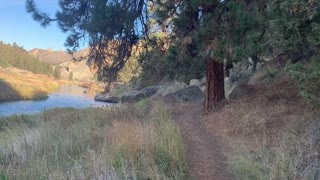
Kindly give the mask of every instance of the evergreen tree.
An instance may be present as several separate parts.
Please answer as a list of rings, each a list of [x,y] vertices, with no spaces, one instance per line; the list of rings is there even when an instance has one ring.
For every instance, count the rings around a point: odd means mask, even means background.
[[[307,57],[311,55],[319,54],[320,46],[320,2],[312,0],[313,1],[299,0],[287,0],[283,1],[279,0],[274,0],[270,2],[270,9],[271,21],[270,26],[272,33],[271,39],[272,45],[278,51],[275,53],[279,54],[284,52],[289,51],[296,54],[298,58]]]
[[[74,80],[73,79],[73,72],[69,72],[68,79],[70,81]]]
[[[171,48],[169,58],[173,58],[179,61],[187,60],[187,62],[194,62],[200,65],[206,66],[205,69],[207,82],[206,83],[206,90],[205,109],[209,110],[213,108],[221,101],[225,98],[224,89],[224,67],[223,58],[219,58],[218,54],[219,50],[217,41],[220,39],[220,33],[221,15],[223,7],[225,3],[224,1],[192,0],[185,0],[183,1],[175,1],[175,6],[170,6],[170,1],[168,7],[175,8],[176,12],[174,23],[174,29],[175,35],[174,40],[174,44]]]
[[[30,71],[34,73],[38,73],[42,74],[51,75],[52,73],[52,69],[50,64],[39,60],[28,54],[27,51],[20,47],[16,44],[13,46],[5,44],[4,44],[0,42],[0,66],[5,67],[13,67]]]
[[[54,67],[53,73],[53,77],[56,79],[61,79],[61,69],[59,65],[58,65]]]
[[[86,0],[59,0],[59,4],[60,8],[57,12],[55,18],[51,18],[45,13],[39,11],[36,6],[34,0],[26,0],[26,11],[32,14],[34,20],[38,21],[44,27],[56,20],[62,31],[70,33],[65,44],[70,52],[74,52],[79,47],[79,43],[84,39],[88,40],[91,48],[90,58],[98,68],[99,79],[105,80],[110,82],[116,80],[117,72],[124,67],[126,62],[132,54],[133,48],[138,42],[138,40],[146,34],[148,30],[146,26],[147,16],[146,0],[112,0],[108,1],[102,0],[94,0],[90,1]],[[107,61],[107,56],[112,56],[113,62]]]
[[[320,104],[320,96],[318,92],[320,91],[320,12],[320,2],[312,0],[308,1],[304,0],[287,0],[283,1],[277,0],[270,1],[270,8],[271,20],[270,27],[272,36],[270,36],[271,42],[273,47],[278,55],[287,58],[284,60],[290,60],[285,69],[288,74],[297,84],[300,90],[300,94],[308,101],[318,105]]]

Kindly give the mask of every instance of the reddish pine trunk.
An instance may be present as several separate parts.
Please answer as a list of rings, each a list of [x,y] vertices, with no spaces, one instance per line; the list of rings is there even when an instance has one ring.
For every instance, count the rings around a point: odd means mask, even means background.
[[[218,105],[218,103],[224,99],[225,99],[224,82],[224,64],[220,62],[218,62],[211,58],[208,58],[206,64],[206,95],[204,107],[207,112],[214,108]]]

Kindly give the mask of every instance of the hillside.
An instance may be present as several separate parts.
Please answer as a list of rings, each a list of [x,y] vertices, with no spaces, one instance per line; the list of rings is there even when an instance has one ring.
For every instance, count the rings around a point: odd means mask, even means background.
[[[12,67],[30,71],[34,73],[38,73],[42,74],[51,75],[52,71],[52,69],[51,65],[45,62],[40,61],[36,58],[28,54],[26,50],[21,47],[19,47],[15,42],[13,45],[7,44],[0,42],[0,67],[4,67],[4,68],[8,67]]]
[[[94,77],[94,73],[92,72],[87,64],[87,62],[85,59],[82,61],[74,61],[74,58],[77,59],[88,56],[89,52],[89,49],[87,48],[76,52],[72,55],[66,51],[62,50],[54,51],[50,48],[46,50],[37,48],[34,49],[27,52],[29,53],[29,54],[41,60],[42,61],[49,63],[55,67],[55,66],[59,66],[60,67],[61,77],[63,79],[75,80],[80,81],[86,81],[84,82],[92,81]]]
[[[31,72],[23,70],[12,68],[0,68],[0,102],[5,101],[26,100],[43,99],[47,98],[48,93],[59,87],[59,85],[57,81],[47,76],[40,74],[35,74]]]
[[[76,59],[83,57],[86,57],[89,53],[89,49],[87,48],[76,52],[72,55],[66,51],[62,50],[54,51],[51,49],[50,48],[46,50],[37,48],[36,48],[29,51],[27,52],[31,55],[41,60],[49,63],[54,65],[59,64],[64,62],[68,62],[73,60],[73,58],[77,58]]]

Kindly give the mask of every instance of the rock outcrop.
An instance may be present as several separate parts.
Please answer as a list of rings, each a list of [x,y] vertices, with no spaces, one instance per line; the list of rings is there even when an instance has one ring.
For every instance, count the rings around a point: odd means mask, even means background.
[[[175,95],[178,101],[183,102],[197,102],[203,100],[204,96],[204,94],[199,87],[200,86],[190,86],[176,92]]]
[[[196,79],[191,79],[189,85],[192,86],[200,86],[201,84],[200,80]]]
[[[127,103],[136,102],[142,99],[148,98],[154,95],[160,88],[160,86],[149,86],[151,87],[147,87],[139,91],[134,91],[120,97],[122,103]]]
[[[126,103],[131,103],[136,102],[140,100],[152,97],[152,98],[157,99],[161,99],[168,103],[177,102],[195,102],[203,100],[205,94],[201,91],[200,87],[204,87],[200,80],[194,80],[190,83],[197,85],[187,86],[185,83],[176,81],[159,86],[152,86],[144,88],[141,90],[134,90],[117,97],[106,94],[100,94],[96,95],[95,100],[98,101],[102,101],[112,103],[119,103],[117,102]]]
[[[183,82],[173,81],[173,82],[162,85],[155,95],[157,97],[165,97],[166,95],[173,94],[182,89],[187,87],[187,85]]]
[[[97,94],[94,99],[96,101],[101,101],[111,103],[118,103],[120,100],[120,98],[115,96],[110,96],[109,94],[101,93],[99,94]]]

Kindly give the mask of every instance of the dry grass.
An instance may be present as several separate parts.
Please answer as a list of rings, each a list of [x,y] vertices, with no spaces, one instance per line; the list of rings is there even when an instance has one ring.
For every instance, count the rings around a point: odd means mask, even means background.
[[[93,109],[77,110],[68,108],[49,110],[41,114],[25,117],[15,116],[0,120],[3,128],[0,132],[0,178],[15,179],[186,179],[186,170],[184,160],[184,149],[179,130],[173,121],[169,110],[162,105],[156,104],[147,101],[143,101],[129,106],[115,107],[108,109]]]
[[[0,78],[1,82],[0,91],[0,101],[20,100],[25,99],[42,99],[47,97],[47,94],[55,89],[59,86],[58,82],[53,79],[43,75],[36,74],[26,71],[15,69],[0,69]]]
[[[304,102],[298,91],[297,87],[286,77],[282,76],[277,78],[265,85],[263,83],[252,85],[254,90],[251,94],[234,101],[229,101],[224,108],[206,117],[206,125],[211,131],[223,136],[231,150],[226,152],[229,159],[229,163],[237,179],[270,179],[274,180],[287,179],[318,179],[320,172],[320,160],[316,154],[320,154],[317,148],[320,145],[312,143],[310,133],[319,119],[319,110]],[[313,157],[312,162],[309,157]]]

